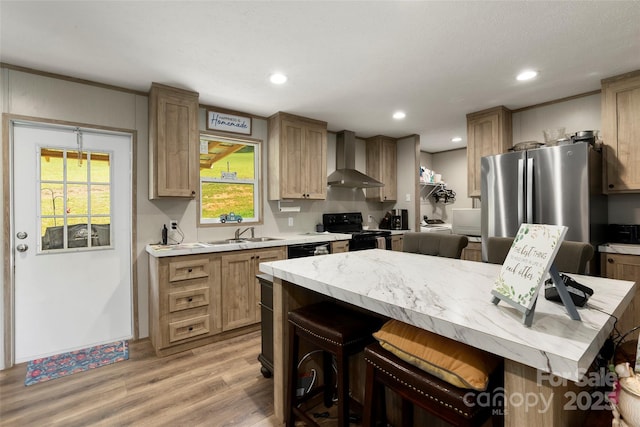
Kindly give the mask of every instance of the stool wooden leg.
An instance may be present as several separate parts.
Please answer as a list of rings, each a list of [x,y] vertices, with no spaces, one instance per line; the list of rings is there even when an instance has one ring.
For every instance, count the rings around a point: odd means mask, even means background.
[[[337,362],[338,378],[337,383],[338,399],[338,427],[349,427],[349,403],[350,399],[349,394],[349,365],[348,367],[349,358],[340,350],[336,356]]]
[[[374,396],[374,366],[370,363],[366,363],[366,371],[365,384],[364,401],[362,423],[362,427],[373,427],[376,419],[374,412],[374,407],[373,402],[377,395]]]
[[[414,421],[413,417],[414,411],[413,404],[407,399],[403,398],[401,406],[401,417],[402,421],[401,423],[402,427],[413,427],[413,421]]]
[[[296,392],[298,371],[297,373],[297,368],[299,348],[299,339],[295,330],[295,326],[290,325],[289,332],[289,356],[288,361],[289,361],[288,384],[289,388],[285,406],[286,408],[286,427],[295,427],[295,417],[293,409],[295,407],[297,399]]]
[[[324,405],[328,408],[333,406],[333,397],[334,393],[333,382],[333,373],[332,360],[333,362],[332,354],[326,351],[323,351],[323,370],[324,392]]]

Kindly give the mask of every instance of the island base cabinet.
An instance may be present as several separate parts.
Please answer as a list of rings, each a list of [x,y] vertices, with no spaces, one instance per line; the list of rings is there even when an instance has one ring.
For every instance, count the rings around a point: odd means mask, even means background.
[[[504,360],[504,398],[505,402],[504,425],[510,427],[535,426],[548,426],[581,427],[589,413],[589,408],[585,409],[579,406],[573,409],[571,405],[583,405],[577,398],[591,391],[573,382],[541,372],[534,368],[509,360]],[[274,277],[273,284],[273,306],[274,326],[273,349],[274,373],[274,412],[278,421],[284,423],[285,415],[285,396],[289,396],[287,388],[288,363],[286,359],[288,352],[289,333],[287,313],[300,307],[329,299],[330,298]],[[401,400],[393,393],[386,393],[387,397],[386,403],[388,420],[392,423],[398,419],[397,415],[402,409]],[[449,426],[420,409],[415,409],[414,426]],[[351,379],[351,392],[356,401],[363,398],[364,379]],[[365,363],[362,358],[355,357],[350,363]],[[359,366],[349,368],[352,373],[359,373]],[[490,426],[492,422],[487,422],[485,426]]]
[[[536,369],[505,358],[504,365],[504,377],[505,427],[546,426],[583,427],[592,403],[599,404],[589,388],[580,386],[574,382],[546,373],[541,373]],[[590,402],[586,402],[583,398],[589,397]],[[604,400],[601,405],[605,405]]]

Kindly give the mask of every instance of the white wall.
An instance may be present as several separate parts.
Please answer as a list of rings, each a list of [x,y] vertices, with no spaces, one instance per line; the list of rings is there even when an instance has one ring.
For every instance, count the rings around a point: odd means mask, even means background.
[[[453,208],[468,208],[473,207],[473,199],[467,196],[467,164],[466,149],[454,150],[430,154],[421,152],[421,164],[441,175],[443,180],[446,184],[446,188],[455,191],[456,195],[455,202],[445,204],[441,202],[436,203],[433,197],[425,198],[433,187],[425,186],[421,191],[421,198],[420,205],[421,217],[425,215],[430,219],[441,219],[447,223],[451,222]]]
[[[543,129],[564,127],[567,134],[571,134],[581,130],[601,130],[601,97],[599,93],[566,101],[521,111],[512,115],[513,135],[513,143],[532,141],[544,142]]]
[[[416,188],[415,184],[419,176],[419,171],[416,165],[416,151],[419,144],[418,136],[411,136],[397,141],[397,202],[393,208],[408,209],[408,226],[410,230],[414,229],[416,210],[416,198],[420,196],[416,192]]]
[[[61,120],[84,124],[121,128],[137,132],[137,176],[138,198],[136,207],[138,212],[137,231],[137,250],[136,254],[140,325],[140,336],[148,336],[147,307],[147,290],[148,272],[146,256],[144,249],[147,241],[153,233],[151,218],[161,214],[147,200],[148,181],[147,176],[147,98],[135,94],[76,83],[18,71],[2,69],[3,83],[3,92],[2,112],[39,118]],[[3,199],[3,208],[9,201]],[[4,354],[0,354],[0,360],[4,360]],[[3,139],[2,148],[7,143]]]
[[[4,68],[0,68],[0,104],[3,113],[66,121],[89,125],[105,126],[137,131],[137,204],[137,249],[136,254],[139,338],[147,337],[149,332],[148,315],[148,257],[145,250],[146,244],[160,242],[162,225],[168,223],[170,219],[177,219],[186,241],[204,241],[230,237],[238,226],[197,227],[197,201],[174,199],[148,200],[148,100],[146,96]],[[301,213],[279,213],[277,202],[265,201],[263,207],[264,224],[256,226],[256,236],[280,233],[303,233],[315,230],[315,225],[322,222],[322,213],[331,212],[360,211],[365,216],[370,213],[378,222],[387,210],[395,208],[394,203],[386,203],[366,201],[363,189],[329,188],[326,201],[309,201],[303,200],[292,203],[301,207]],[[253,131],[251,137],[262,140],[263,152],[262,176],[263,182],[263,200],[266,200],[268,178],[267,151],[267,120],[254,117],[252,123]],[[328,133],[327,169],[328,175],[335,170],[336,158],[335,133]],[[365,141],[357,138],[357,159],[356,166],[361,172],[366,172]],[[404,181],[411,177],[400,174],[399,194],[411,192],[411,184]],[[399,161],[413,165],[414,157],[409,150],[400,149]],[[4,347],[0,345],[0,369],[4,368]],[[205,110],[201,108],[201,131],[203,127]],[[0,203],[0,210],[4,208],[9,202],[3,199]],[[289,216],[295,221],[293,227],[288,226]],[[0,342],[4,342],[3,330],[0,326]],[[2,315],[4,301],[0,301],[0,320]],[[0,286],[4,287],[3,278],[0,278]],[[0,146],[4,148],[6,141],[2,140]]]
[[[546,128],[565,127],[568,134],[581,130],[601,130],[601,94],[596,94],[588,96],[527,110],[513,114],[513,139],[514,143],[534,140],[544,142],[542,130]],[[640,224],[640,194],[626,194],[622,195],[608,195],[608,221],[612,224]]]
[[[601,97],[599,93],[566,101],[524,110],[513,114],[513,143],[528,141],[544,142],[543,129],[565,127],[565,133],[570,134],[580,130],[601,130]],[[421,199],[420,209],[422,215],[426,215],[430,218],[441,218],[446,221],[451,219],[451,209],[461,207],[473,207],[474,200],[466,197],[467,188],[466,177],[467,172],[466,157],[466,149],[430,154],[421,152],[421,164],[443,175],[443,180],[447,183],[447,187],[455,190],[457,194],[456,203],[442,207],[429,200]],[[608,195],[608,221],[612,224],[640,224],[640,194]]]

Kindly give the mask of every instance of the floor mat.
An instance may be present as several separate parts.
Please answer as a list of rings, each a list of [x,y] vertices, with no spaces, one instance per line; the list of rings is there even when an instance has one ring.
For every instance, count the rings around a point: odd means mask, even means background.
[[[25,381],[25,386],[27,386],[73,374],[95,368],[126,360],[129,358],[128,341],[119,341],[109,344],[101,345],[30,361],[27,366],[27,371]]]

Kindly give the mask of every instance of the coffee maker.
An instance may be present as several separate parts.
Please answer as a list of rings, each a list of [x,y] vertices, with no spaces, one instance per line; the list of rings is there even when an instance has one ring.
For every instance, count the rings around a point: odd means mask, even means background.
[[[408,223],[408,209],[392,209],[391,224],[391,229],[398,230],[409,230]]]

